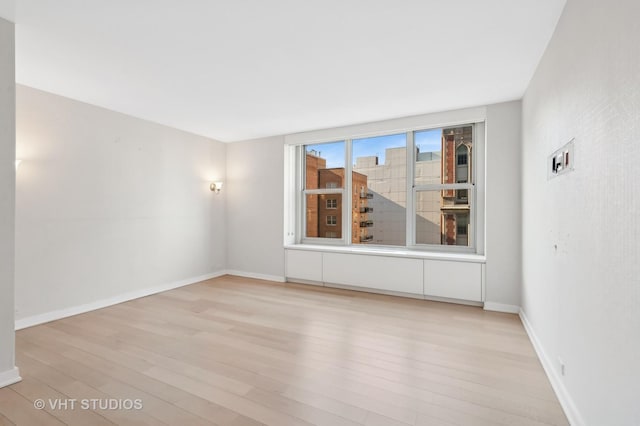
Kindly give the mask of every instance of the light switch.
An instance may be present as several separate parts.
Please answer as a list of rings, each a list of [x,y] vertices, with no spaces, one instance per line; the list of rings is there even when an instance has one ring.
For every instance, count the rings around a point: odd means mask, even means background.
[[[561,153],[556,156],[556,168],[555,172],[558,173],[563,169],[564,161],[564,157],[563,153]]]
[[[574,170],[574,138],[548,157],[548,179],[550,179]]]

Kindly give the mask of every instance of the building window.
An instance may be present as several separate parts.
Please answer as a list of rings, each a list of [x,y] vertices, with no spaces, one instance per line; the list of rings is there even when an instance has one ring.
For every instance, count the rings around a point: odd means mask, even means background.
[[[416,130],[309,145],[293,145],[291,149],[298,153],[296,162],[297,178],[290,181],[304,183],[296,189],[302,196],[292,197],[299,200],[295,221],[301,225],[297,227],[295,242],[320,242],[324,238],[332,238],[331,244],[353,245],[360,244],[405,247],[427,250],[470,252],[480,252],[476,244],[484,238],[476,226],[477,209],[483,209],[484,192],[483,179],[476,180],[477,160],[483,158],[484,140],[484,122],[421,130]],[[322,229],[327,226],[335,227],[330,230]]]

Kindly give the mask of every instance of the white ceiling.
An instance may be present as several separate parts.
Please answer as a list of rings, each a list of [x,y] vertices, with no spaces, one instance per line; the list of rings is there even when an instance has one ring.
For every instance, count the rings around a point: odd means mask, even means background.
[[[226,142],[338,126],[511,100],[521,98],[553,31],[566,0],[136,0],[0,0],[0,15],[16,23],[16,82]]]

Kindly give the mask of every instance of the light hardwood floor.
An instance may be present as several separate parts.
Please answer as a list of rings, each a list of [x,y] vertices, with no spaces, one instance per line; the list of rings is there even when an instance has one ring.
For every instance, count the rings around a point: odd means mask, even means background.
[[[103,425],[107,424],[230,425],[459,425],[564,425],[568,424],[517,315],[485,312],[480,308],[292,284],[283,284],[226,276],[20,331],[16,335],[17,361],[24,381],[0,390],[0,424],[36,425],[43,424]],[[81,404],[94,404],[86,399],[106,401],[142,400],[143,409],[87,410]],[[77,399],[74,409],[50,406],[54,401]],[[33,401],[44,399],[45,409],[35,410]]]

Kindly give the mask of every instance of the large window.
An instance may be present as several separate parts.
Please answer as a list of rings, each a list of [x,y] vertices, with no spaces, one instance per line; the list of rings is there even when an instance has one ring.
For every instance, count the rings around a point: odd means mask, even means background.
[[[327,243],[347,245],[367,245],[470,252],[476,251],[478,232],[476,224],[477,196],[476,164],[479,158],[478,146],[483,149],[483,123],[475,124],[471,123],[444,127],[347,139],[339,141],[298,146],[297,169],[299,192],[296,220],[299,224],[296,241],[300,243]]]

